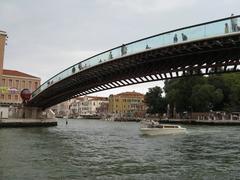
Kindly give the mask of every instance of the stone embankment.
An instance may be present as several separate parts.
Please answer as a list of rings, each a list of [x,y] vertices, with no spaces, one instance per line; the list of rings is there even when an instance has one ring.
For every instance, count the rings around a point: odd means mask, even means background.
[[[57,126],[57,121],[54,117],[54,119],[0,119],[0,128],[17,127],[44,127]]]
[[[107,120],[122,122],[133,122],[148,121],[155,120],[153,121],[158,121],[159,123],[174,124],[181,124],[198,125],[240,125],[240,120],[207,120],[189,119],[168,119],[150,118],[143,118],[125,117],[118,117],[116,118],[112,118]]]
[[[232,125],[230,126],[235,125],[240,125],[240,120],[205,120],[189,119],[163,119],[159,121],[161,122],[159,123],[174,124],[182,124],[199,125]]]

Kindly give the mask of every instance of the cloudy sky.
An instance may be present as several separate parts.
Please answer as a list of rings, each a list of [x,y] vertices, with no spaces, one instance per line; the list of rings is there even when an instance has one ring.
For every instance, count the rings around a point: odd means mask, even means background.
[[[136,0],[39,0],[0,0],[0,30],[6,31],[9,37],[5,53],[5,69],[15,69],[21,71],[40,77],[43,82],[64,69],[82,60],[98,53],[122,44],[152,35],[178,28],[230,16],[232,12],[236,15],[239,14],[240,0]],[[107,96],[112,93],[117,93],[123,91],[136,91],[144,93],[151,87],[158,85],[163,85],[163,82],[156,82],[137,85],[96,93],[95,95],[103,95]]]

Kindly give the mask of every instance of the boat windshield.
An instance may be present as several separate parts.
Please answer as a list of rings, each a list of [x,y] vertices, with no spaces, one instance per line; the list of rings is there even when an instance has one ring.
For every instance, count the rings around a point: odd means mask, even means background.
[[[164,125],[164,128],[179,128],[179,126],[173,125]]]

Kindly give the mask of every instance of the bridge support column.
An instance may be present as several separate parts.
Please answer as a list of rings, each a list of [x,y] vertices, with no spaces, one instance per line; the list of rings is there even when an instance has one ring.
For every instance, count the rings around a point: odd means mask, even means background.
[[[33,107],[21,107],[17,106],[19,107],[9,107],[9,118],[14,118],[31,119],[53,119],[55,118],[55,114],[54,113],[51,109],[43,110],[41,108]]]

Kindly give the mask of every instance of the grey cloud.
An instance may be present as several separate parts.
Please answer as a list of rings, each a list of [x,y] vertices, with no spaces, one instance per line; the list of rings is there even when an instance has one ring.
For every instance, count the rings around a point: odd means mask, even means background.
[[[137,39],[177,28],[228,16],[232,13],[239,13],[240,1],[236,0],[224,0],[220,1],[216,0],[173,0],[169,1],[163,0],[87,0],[43,0],[39,1],[25,0],[15,0],[3,1],[0,1],[0,30],[7,31],[9,38],[5,56],[5,67],[11,69],[17,69],[42,77],[43,81],[69,66],[94,54]],[[149,86],[145,84],[139,86],[142,91],[146,91]]]

